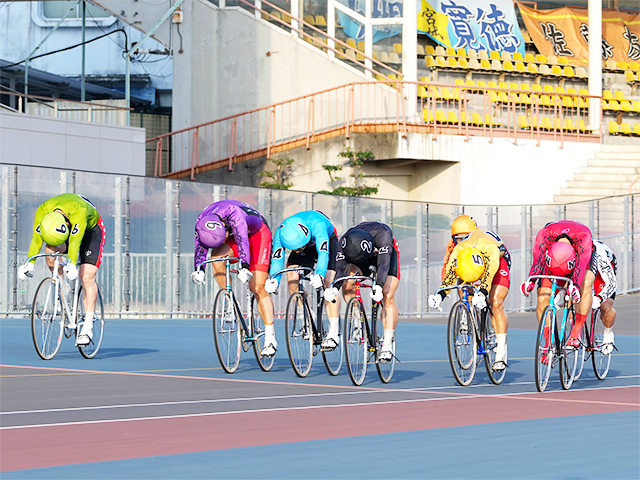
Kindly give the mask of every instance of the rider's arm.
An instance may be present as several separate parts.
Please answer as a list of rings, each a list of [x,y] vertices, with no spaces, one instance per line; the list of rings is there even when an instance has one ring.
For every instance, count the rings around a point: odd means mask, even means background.
[[[529,275],[529,276],[538,275],[542,273],[545,263],[545,254],[550,245],[555,241],[555,237],[552,236],[551,232],[545,227],[538,232],[533,249],[533,260]]]
[[[493,244],[489,244],[482,247],[481,252],[485,260],[486,267],[480,281],[480,291],[487,296],[491,287],[491,283],[498,270],[500,262],[500,250],[498,246]]]
[[[593,248],[593,243],[592,236],[589,230],[585,226],[585,230],[577,234],[575,239],[573,242],[573,247],[576,252],[577,257],[575,266],[573,271],[572,278],[576,286],[581,287],[585,277],[586,273],[589,268],[591,260]]]
[[[246,213],[241,208],[237,207],[230,211],[229,215],[225,217],[224,222],[231,231],[231,233],[238,247],[238,254],[243,268],[249,268],[251,259],[250,256],[250,248],[248,226],[246,220]]]
[[[456,260],[461,249],[459,248],[460,244],[458,244],[451,253],[449,260],[445,268],[446,273],[440,286],[439,289],[450,287],[456,284],[458,277],[455,268],[456,264]],[[444,299],[449,292],[444,290],[440,292],[440,296]]]
[[[394,248],[394,238],[390,229],[385,229],[385,230],[377,234],[374,238],[378,251],[377,266],[377,284],[380,286],[384,286],[387,277],[390,269],[392,253]]]
[[[42,219],[46,213],[42,205],[36,210],[34,222],[33,231],[31,240],[27,255],[28,258],[39,253],[41,249],[43,242],[39,229],[40,225]],[[31,262],[35,264],[35,259],[32,259]]]
[[[200,265],[207,260],[208,248],[201,245],[196,234],[195,238],[194,263],[194,271],[200,270],[205,271],[206,269],[206,265]]]
[[[329,261],[329,252],[330,248],[329,241],[330,239],[328,234],[326,225],[319,222],[311,225],[311,231],[312,239],[315,243],[318,256],[315,273],[325,278]]]
[[[444,258],[443,260],[442,273],[442,279],[444,279],[446,274],[446,268],[450,257],[452,252],[455,247],[455,245],[452,239],[450,239],[447,245]]]
[[[274,235],[273,242],[272,253],[269,272],[270,276],[284,268],[284,262],[285,250],[281,243],[280,236],[280,229],[278,228]],[[275,279],[280,283],[280,275]]]

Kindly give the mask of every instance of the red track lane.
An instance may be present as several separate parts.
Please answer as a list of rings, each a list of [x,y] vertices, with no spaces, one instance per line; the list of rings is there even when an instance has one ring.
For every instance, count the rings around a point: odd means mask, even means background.
[[[199,415],[195,416],[42,426],[23,428],[4,428],[0,440],[0,471],[6,471],[206,451],[264,445],[349,437],[524,420],[530,420],[640,410],[640,387],[630,387],[594,390],[461,398],[318,407]],[[375,425],[363,422],[363,418],[377,418]],[[458,414],[462,410],[474,413],[473,417]],[[268,439],[257,433],[265,430],[270,432]],[[86,448],[86,440],[90,438],[91,448]]]

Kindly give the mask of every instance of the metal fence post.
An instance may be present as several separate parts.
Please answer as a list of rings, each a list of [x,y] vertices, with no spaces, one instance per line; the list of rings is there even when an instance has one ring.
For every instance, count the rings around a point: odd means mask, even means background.
[[[593,235],[593,238],[598,238],[598,237],[595,233],[595,208],[594,201],[589,201],[588,207],[589,217],[589,228]]]
[[[214,188],[213,196],[214,198],[214,202],[219,202],[221,198],[220,198],[221,196],[220,191],[221,193],[221,189],[219,185],[215,185]]]
[[[9,263],[9,211],[10,207],[9,192],[9,167],[3,166],[1,172],[1,185],[0,192],[1,196],[0,203],[0,310],[8,311],[8,282],[10,274]]]
[[[346,230],[348,228],[349,218],[349,206],[350,202],[348,197],[341,197],[340,200],[341,219],[341,223],[343,227],[343,230]]]
[[[13,252],[13,259],[11,267],[12,289],[12,309],[17,311],[17,295],[18,291],[17,282],[17,274],[16,270],[18,265],[17,261],[18,253],[18,181],[18,167],[14,166],[14,171],[13,206],[13,214],[12,212],[13,221],[12,230],[13,244],[12,248]]]
[[[629,225],[630,213],[629,196],[624,198],[623,240],[621,247],[623,259],[622,260],[622,265],[624,265],[623,278],[623,292],[629,292],[629,272],[630,268],[629,255],[630,251],[629,244],[629,236],[630,230]]]
[[[630,233],[631,237],[630,241],[630,245],[631,253],[630,251],[631,259],[631,289],[635,289],[635,224],[634,211],[635,213],[634,204],[634,195],[631,195],[630,200],[631,219],[630,220]]]
[[[416,312],[420,315],[423,311],[423,304],[422,302],[424,294],[423,286],[424,282],[423,267],[424,260],[423,243],[423,234],[422,229],[424,220],[423,217],[423,205],[419,203],[416,207],[416,282],[417,286],[416,307]]]
[[[131,267],[130,244],[130,202],[131,204],[130,195],[130,178],[128,175],[126,178],[125,207],[125,274],[124,278],[125,286],[125,309],[128,313],[130,309],[131,293]]]
[[[67,185],[67,172],[65,171],[61,171],[60,170],[59,175],[60,194],[63,194],[68,192]]]
[[[122,177],[118,176],[114,178],[114,268],[114,304],[116,312],[121,316],[122,308],[122,286],[123,282],[122,267]]]
[[[520,284],[524,283],[527,277],[527,207],[521,207],[521,228],[520,235],[521,239],[520,244]],[[520,310],[525,310],[526,306],[526,299],[523,295],[519,295],[520,299]]]
[[[426,263],[425,267],[426,285],[426,295],[430,294],[430,276],[429,272],[430,264],[430,231],[429,210],[429,206],[428,202],[425,206],[425,229],[426,235],[425,242],[426,240],[425,257]],[[426,310],[428,313],[428,306]]]
[[[181,239],[180,231],[181,227],[180,215],[181,211],[180,197],[181,189],[181,183],[177,181],[176,190],[176,230],[176,272],[175,279],[176,311],[180,312],[181,304],[181,299],[180,280],[181,276],[180,261]]]
[[[494,231],[493,222],[493,207],[487,207],[487,230],[492,231]]]
[[[165,311],[170,315],[173,310],[173,237],[174,231],[172,227],[173,219],[173,184],[170,180],[165,183]]]
[[[380,204],[380,213],[381,223],[387,224],[387,202],[383,200]]]
[[[300,197],[300,207],[301,211],[305,211],[308,210],[307,205],[307,195],[305,194],[301,194]]]

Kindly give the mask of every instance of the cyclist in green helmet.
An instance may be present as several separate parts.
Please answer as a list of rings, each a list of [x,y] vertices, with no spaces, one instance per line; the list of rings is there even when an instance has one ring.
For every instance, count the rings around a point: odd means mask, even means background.
[[[77,339],[77,346],[84,346],[91,343],[93,322],[97,297],[96,274],[101,262],[106,235],[105,226],[95,207],[86,197],[72,193],[66,193],[47,200],[36,209],[32,238],[28,252],[28,257],[38,254],[44,244],[46,253],[67,253],[70,262],[63,268],[68,280],[74,280],[80,276],[84,293],[83,300],[86,316],[82,329]],[[23,279],[35,268],[35,260],[18,267],[18,278]],[[52,258],[46,258],[51,270],[54,263]]]

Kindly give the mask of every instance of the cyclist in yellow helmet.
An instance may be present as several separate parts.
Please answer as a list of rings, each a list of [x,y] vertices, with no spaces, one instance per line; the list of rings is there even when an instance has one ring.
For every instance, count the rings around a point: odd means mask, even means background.
[[[445,267],[445,274],[439,289],[455,285],[458,279],[470,283],[480,281],[479,292],[473,297],[472,304],[481,310],[486,307],[488,298],[492,311],[492,322],[496,335],[497,344],[496,351],[496,360],[492,366],[494,370],[499,371],[507,368],[507,341],[508,317],[504,307],[504,302],[509,290],[511,261],[510,256],[502,240],[496,233],[489,231],[482,231],[476,229],[466,236],[452,251]],[[437,308],[446,296],[445,291],[429,296],[429,304],[431,308]]]
[[[477,224],[474,218],[468,215],[460,215],[453,221],[451,229],[452,236],[447,245],[443,261],[442,278],[444,279],[446,272],[446,266],[450,257],[451,253],[458,243],[464,239],[471,232],[478,229]]]

